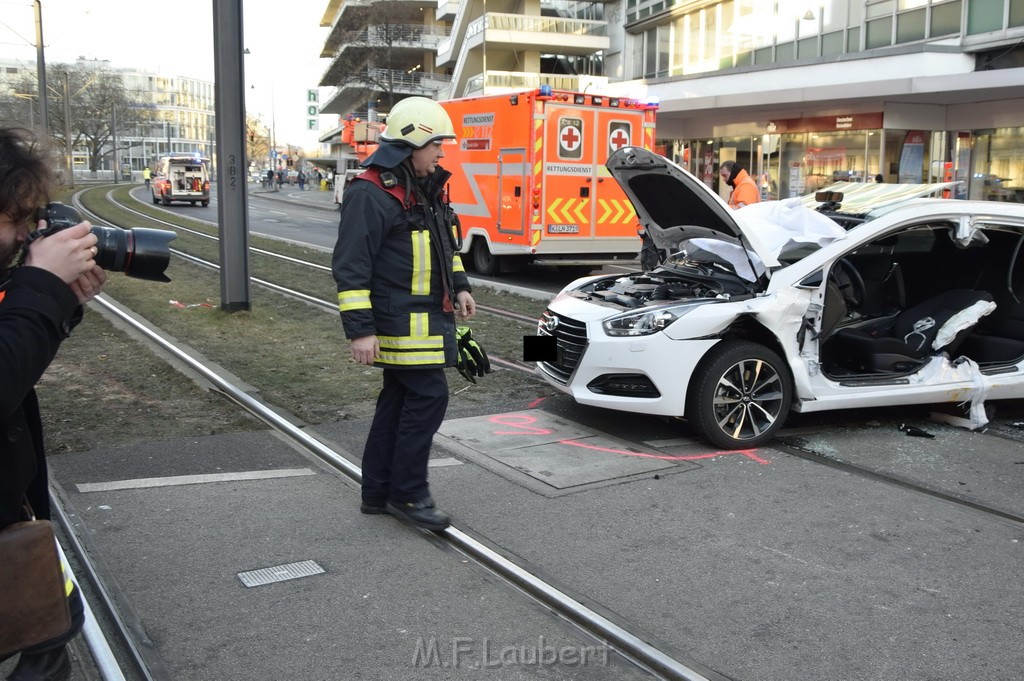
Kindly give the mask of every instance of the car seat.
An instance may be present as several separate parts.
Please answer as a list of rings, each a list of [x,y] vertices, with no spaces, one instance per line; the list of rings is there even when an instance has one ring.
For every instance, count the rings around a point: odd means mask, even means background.
[[[958,289],[945,292],[911,307],[883,323],[842,329],[835,334],[831,350],[849,366],[864,371],[886,372],[911,370],[937,351],[944,351],[953,357],[976,318],[944,341],[940,347],[933,347],[936,336],[950,318],[980,302],[992,303],[992,296],[988,292]]]

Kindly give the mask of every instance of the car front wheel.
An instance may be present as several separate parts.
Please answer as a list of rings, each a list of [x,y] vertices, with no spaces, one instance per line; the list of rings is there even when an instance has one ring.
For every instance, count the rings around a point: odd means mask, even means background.
[[[711,349],[695,371],[688,399],[686,416],[695,429],[705,438],[723,449],[739,449],[759,446],[771,439],[784,422],[789,410],[792,397],[792,384],[787,367],[777,353],[759,344],[743,341],[724,341]]]

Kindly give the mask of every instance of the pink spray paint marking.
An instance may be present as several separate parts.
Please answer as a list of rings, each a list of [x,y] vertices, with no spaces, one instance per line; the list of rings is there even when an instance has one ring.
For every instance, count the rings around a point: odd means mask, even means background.
[[[692,461],[736,454],[744,456],[762,465],[768,465],[770,462],[756,455],[756,449],[719,451],[695,455],[663,455],[602,447],[584,443],[571,439],[563,439],[558,443],[587,449],[635,457],[650,458],[671,461]],[[509,430],[493,431],[497,435],[550,435],[553,431],[549,429],[532,426],[538,419],[532,416],[517,414],[494,415],[488,418],[490,422],[517,430]]]

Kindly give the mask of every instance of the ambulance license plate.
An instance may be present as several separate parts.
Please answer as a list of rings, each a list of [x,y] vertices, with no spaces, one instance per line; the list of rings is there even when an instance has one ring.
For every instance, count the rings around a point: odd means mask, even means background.
[[[548,232],[551,234],[560,234],[579,233],[579,224],[548,224]]]

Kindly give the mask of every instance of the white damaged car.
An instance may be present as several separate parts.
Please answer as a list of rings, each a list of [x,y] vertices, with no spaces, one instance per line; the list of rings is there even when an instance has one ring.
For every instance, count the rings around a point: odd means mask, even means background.
[[[663,157],[631,146],[613,154],[606,165],[632,201],[640,223],[661,262],[650,271],[579,279],[560,291],[540,321],[538,334],[556,337],[557,356],[537,363],[538,374],[582,404],[656,415],[683,417],[704,437],[721,448],[749,448],[768,441],[782,425],[791,409],[801,412],[923,403],[963,403],[973,428],[986,423],[983,401],[1024,396],[1024,205],[937,199],[905,199],[870,213],[849,231],[797,200],[757,204],[733,211],[698,179]]]

